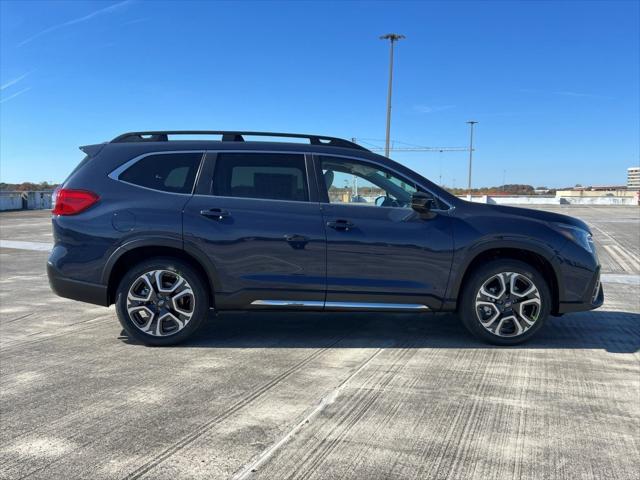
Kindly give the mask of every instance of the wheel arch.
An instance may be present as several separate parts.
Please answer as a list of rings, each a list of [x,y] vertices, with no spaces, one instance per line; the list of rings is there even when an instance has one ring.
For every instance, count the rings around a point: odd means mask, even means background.
[[[110,257],[103,271],[103,284],[107,284],[107,301],[109,305],[115,302],[116,290],[120,281],[130,266],[145,260],[156,257],[173,257],[185,261],[195,269],[202,277],[205,282],[205,288],[209,294],[209,301],[210,307],[215,307],[215,291],[219,288],[215,271],[207,258],[199,252],[185,250],[182,246],[182,242],[167,239],[157,240],[146,239],[139,241],[132,242],[121,247]]]
[[[518,260],[530,265],[538,270],[547,283],[552,297],[552,303],[551,314],[558,314],[560,299],[563,286],[559,270],[552,260],[554,255],[538,247],[518,245],[506,243],[488,246],[469,255],[454,284],[449,298],[453,298],[457,307],[465,284],[472,272],[486,261],[498,259],[509,259]]]

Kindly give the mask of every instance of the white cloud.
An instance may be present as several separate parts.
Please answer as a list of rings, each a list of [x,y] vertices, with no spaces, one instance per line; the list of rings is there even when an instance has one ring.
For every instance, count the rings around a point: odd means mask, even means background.
[[[112,12],[129,3],[132,0],[124,0],[112,5],[100,9],[78,18],[74,19],[49,27],[33,35],[22,41],[18,45],[18,47],[25,45],[42,36],[57,30],[84,22],[101,15]]]
[[[27,87],[5,98],[0,99],[0,103],[4,103],[30,90],[31,88],[32,87]]]
[[[0,90],[3,90],[21,81],[28,76],[32,72],[28,72],[15,78],[5,83],[0,86]]]

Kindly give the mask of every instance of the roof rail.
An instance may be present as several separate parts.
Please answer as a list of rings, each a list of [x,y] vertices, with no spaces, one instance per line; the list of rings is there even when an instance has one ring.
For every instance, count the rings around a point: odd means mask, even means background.
[[[169,141],[168,135],[222,135],[222,142],[241,142],[245,141],[244,136],[261,136],[268,137],[301,138],[308,139],[311,145],[317,145],[338,147],[369,151],[369,150],[354,142],[339,138],[327,136],[272,132],[238,131],[215,131],[203,130],[183,131],[177,130],[175,131],[155,131],[129,132],[121,135],[113,139],[110,143],[147,142],[160,142]]]

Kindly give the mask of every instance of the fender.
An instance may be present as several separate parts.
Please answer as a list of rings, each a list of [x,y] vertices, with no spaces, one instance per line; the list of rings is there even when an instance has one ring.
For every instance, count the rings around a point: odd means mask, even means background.
[[[443,310],[455,310],[458,296],[464,276],[473,260],[483,253],[495,249],[515,249],[535,253],[548,261],[552,268],[558,287],[558,298],[562,300],[564,289],[563,278],[560,271],[560,262],[557,251],[545,243],[530,237],[525,237],[513,235],[504,235],[493,238],[480,240],[469,247],[454,252],[454,258],[450,283],[446,293]]]
[[[120,258],[123,255],[129,251],[141,247],[168,247],[183,250],[182,241],[172,237],[156,236],[148,236],[133,239],[121,245],[114,250],[105,263],[101,277],[101,283],[108,284],[110,276],[114,266]]]
[[[172,248],[183,251],[201,265],[207,275],[211,288],[212,299],[214,298],[215,292],[220,290],[220,284],[216,268],[205,254],[197,247],[190,243],[185,243],[180,239],[170,237],[158,236],[150,236],[131,240],[118,247],[110,256],[104,266],[101,277],[102,284],[108,285],[113,268],[121,257],[127,252],[137,248],[146,247],[163,247]]]

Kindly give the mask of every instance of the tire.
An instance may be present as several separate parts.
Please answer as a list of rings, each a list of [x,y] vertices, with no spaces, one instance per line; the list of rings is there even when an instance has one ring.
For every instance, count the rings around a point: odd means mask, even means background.
[[[507,259],[495,259],[477,268],[469,276],[464,285],[458,309],[462,322],[471,333],[483,341],[496,345],[514,345],[522,343],[531,338],[544,324],[549,315],[552,299],[548,285],[543,276],[529,264],[517,260]],[[506,291],[499,297],[503,287]]]
[[[149,346],[164,346],[177,344],[187,339],[196,331],[208,314],[209,306],[209,296],[205,286],[205,282],[194,268],[184,261],[169,257],[157,257],[136,264],[124,275],[117,289],[115,305],[119,321],[129,337]]]

